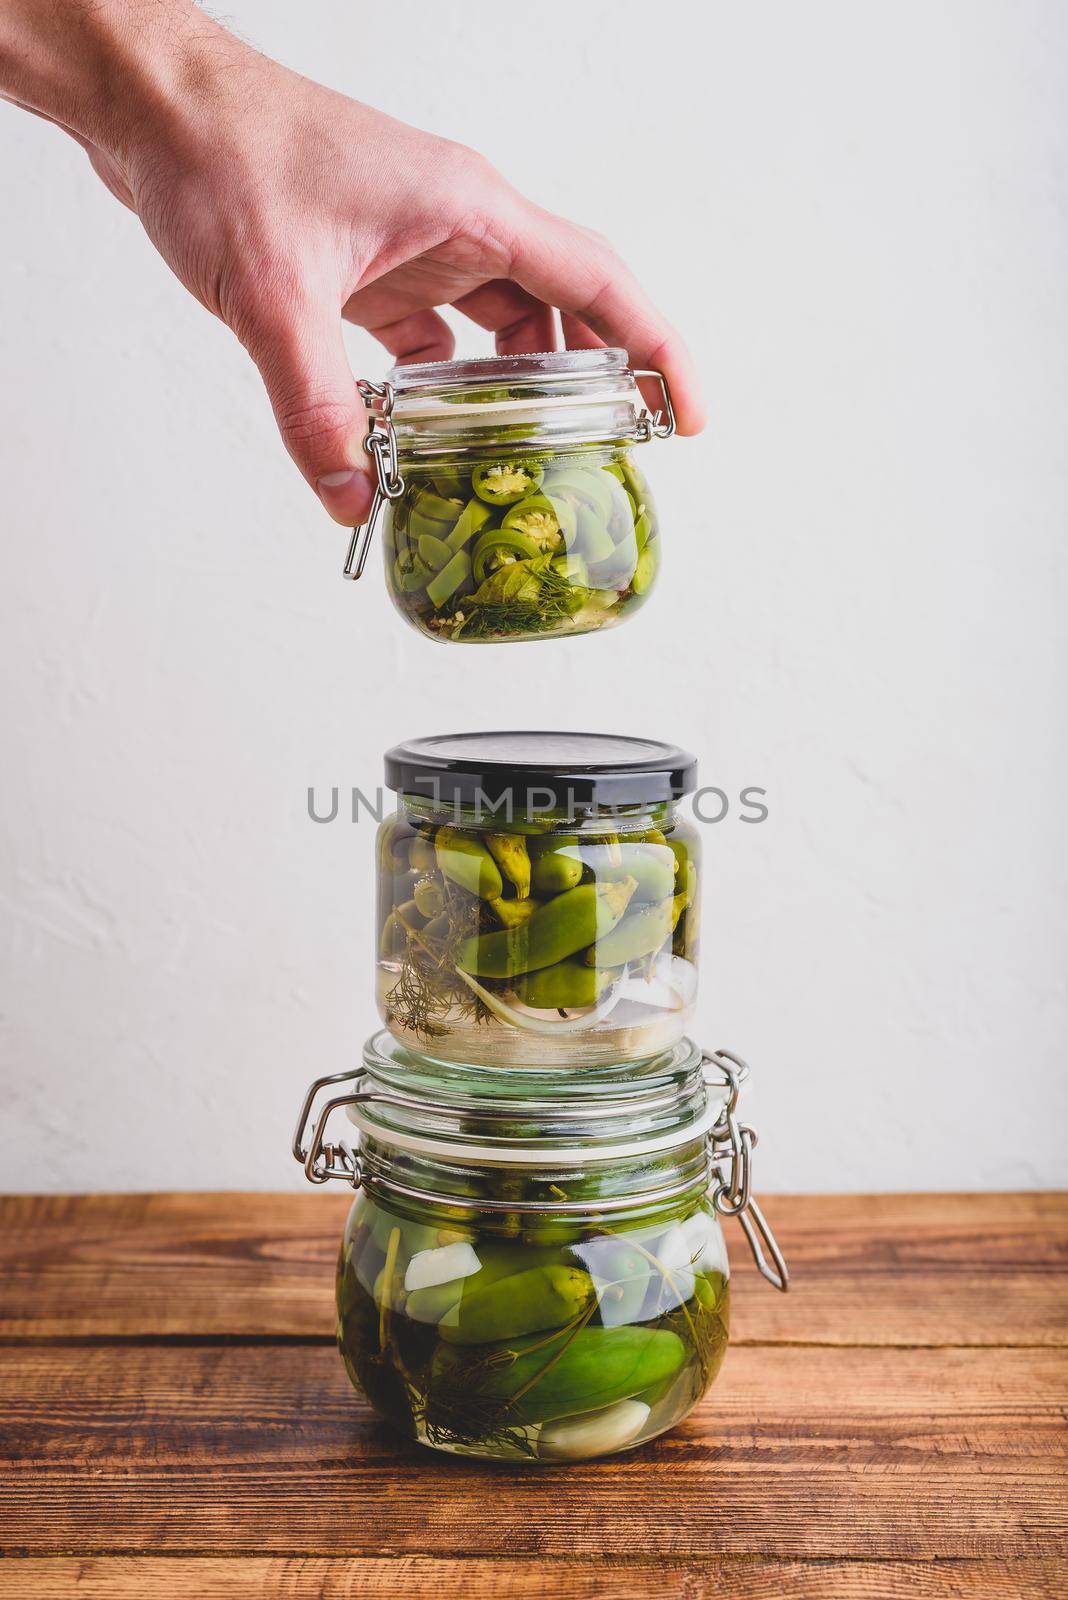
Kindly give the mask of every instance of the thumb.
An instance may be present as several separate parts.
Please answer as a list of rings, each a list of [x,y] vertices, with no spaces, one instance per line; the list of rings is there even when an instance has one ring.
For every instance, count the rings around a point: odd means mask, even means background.
[[[348,527],[367,520],[374,489],[369,460],[362,446],[366,431],[366,417],[344,349],[339,314],[326,315],[322,304],[291,309],[282,323],[259,319],[243,341],[261,373],[285,447],[332,517]]]

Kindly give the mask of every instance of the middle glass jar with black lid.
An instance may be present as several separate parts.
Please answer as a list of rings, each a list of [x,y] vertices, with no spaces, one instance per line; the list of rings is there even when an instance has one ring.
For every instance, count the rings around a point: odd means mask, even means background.
[[[696,996],[700,877],[699,843],[695,826],[679,814],[679,802],[696,787],[696,761],[688,753],[659,741],[600,734],[507,732],[419,738],[387,752],[384,775],[399,804],[379,830],[377,996],[381,1018],[397,1040],[426,1056],[470,1065],[557,1070],[647,1058],[671,1046],[686,1033]]]

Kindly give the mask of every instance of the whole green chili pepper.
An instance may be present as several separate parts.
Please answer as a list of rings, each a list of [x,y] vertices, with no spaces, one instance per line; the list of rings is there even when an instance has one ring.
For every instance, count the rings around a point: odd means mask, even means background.
[[[634,891],[635,881],[629,877],[612,884],[584,884],[558,895],[534,912],[521,926],[470,937],[461,944],[457,954],[457,966],[473,975],[505,978],[553,964],[601,939],[618,923]]]
[[[411,864],[414,869],[421,874],[429,873],[435,868],[436,860],[433,838],[418,832],[412,837],[409,850]]]
[[[595,1005],[617,974],[612,970],[602,970],[586,964],[580,957],[571,957],[547,967],[543,967],[520,975],[514,983],[515,993],[524,1004],[541,1009],[580,1009]]]
[[[503,833],[490,833],[485,836],[486,845],[505,878],[513,885],[517,898],[522,899],[529,895],[531,888],[531,864],[525,839],[518,835]]]
[[[493,899],[489,902],[492,909],[504,927],[508,928],[518,926],[525,922],[544,902],[538,899],[528,898],[509,900],[502,898]]]
[[[650,842],[637,843],[622,841],[611,848],[602,845],[584,846],[582,852],[583,859],[600,880],[610,881],[626,876],[634,877],[637,884],[634,897],[636,901],[659,901],[674,893],[677,867],[675,855],[666,844],[660,845]]]
[[[584,959],[587,964],[601,966],[619,966],[656,953],[671,936],[677,916],[674,900],[670,898],[661,902],[644,905],[621,920],[613,930],[586,953]]]
[[[531,884],[535,893],[548,896],[558,894],[577,886],[583,877],[583,862],[576,845],[537,851],[532,862]],[[625,876],[622,872],[617,876]]]
[[[502,896],[503,882],[499,867],[483,843],[470,834],[450,827],[440,827],[435,838],[435,853],[437,865],[443,874],[464,889],[484,900],[492,900]]]
[[[426,876],[417,880],[413,894],[414,903],[422,915],[428,918],[436,917],[444,908],[444,892],[440,882],[436,876]]]
[[[489,1343],[563,1326],[584,1311],[594,1299],[594,1287],[589,1274],[577,1267],[555,1265],[529,1268],[467,1293],[442,1316],[438,1324],[438,1335],[448,1343],[464,1345]]]
[[[682,1340],[670,1330],[639,1327],[598,1328],[586,1327],[572,1333],[565,1329],[552,1340],[539,1333],[469,1353],[461,1347],[439,1344],[432,1361],[431,1382],[462,1384],[470,1371],[472,1357],[482,1357],[476,1381],[479,1396],[514,1406],[517,1416],[528,1422],[547,1421],[596,1409],[633,1396],[679,1371],[686,1356]]]

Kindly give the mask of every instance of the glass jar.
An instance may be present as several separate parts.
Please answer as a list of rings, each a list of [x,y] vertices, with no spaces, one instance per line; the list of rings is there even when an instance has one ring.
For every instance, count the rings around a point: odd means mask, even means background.
[[[662,374],[633,372],[622,349],[598,349],[407,365],[394,368],[383,385],[361,384],[373,423],[367,444],[379,467],[379,490],[366,530],[354,532],[345,574],[359,577],[374,528],[380,526],[388,592],[400,614],[427,637],[437,640],[482,643],[570,636],[615,624],[643,605],[655,581],[660,561],[659,525],[648,485],[634,458],[634,445],[675,431],[670,399]],[[636,379],[658,382],[665,410],[647,412]]]
[[[683,1037],[692,1014],[697,984],[700,854],[696,828],[678,814],[678,800],[696,785],[696,762],[689,754],[660,742],[598,734],[492,733],[419,739],[394,748],[385,756],[386,784],[398,793],[398,809],[379,829],[377,995],[381,1019],[400,1042],[441,1059],[508,1067],[540,1062],[555,1069],[652,1056]]]
[[[752,1132],[733,1117],[745,1064],[723,1052],[708,1057],[690,1045],[652,1086],[622,1065],[611,1088],[561,1103],[472,1096],[463,1083],[414,1088],[406,1074],[370,1045],[360,1074],[315,1114],[319,1091],[348,1076],[317,1080],[306,1096],[293,1149],[313,1182],[343,1176],[358,1192],[345,1228],[337,1270],[337,1338],[349,1377],[381,1415],[414,1441],[453,1453],[538,1464],[585,1459],[635,1447],[674,1426],[709,1389],[726,1352],[729,1318],[729,1267],[718,1214],[741,1215],[761,1270],[779,1289],[787,1286],[785,1265],[749,1193]],[[341,1109],[358,1131],[358,1146],[326,1142],[328,1121]]]

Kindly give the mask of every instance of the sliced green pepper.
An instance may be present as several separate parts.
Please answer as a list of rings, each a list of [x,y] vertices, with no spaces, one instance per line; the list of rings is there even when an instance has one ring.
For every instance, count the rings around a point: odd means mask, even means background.
[[[515,504],[539,488],[544,478],[544,469],[537,462],[507,461],[476,467],[472,473],[472,487],[479,498],[491,505],[501,506]]]
[[[653,531],[653,524],[648,512],[643,509],[636,518],[634,528],[636,545],[640,554],[644,550]]]
[[[599,468],[572,467],[550,473],[545,491],[554,495],[561,494],[577,501],[579,505],[599,513],[606,520],[612,508],[612,488]]]
[[[473,536],[481,531],[494,515],[492,509],[481,500],[475,498],[468,501],[445,541],[453,552],[465,547]]]
[[[579,507],[578,514],[576,549],[585,559],[591,567],[614,556],[617,549],[601,513],[584,505]]]
[[[457,469],[439,468],[430,474],[430,480],[439,496],[448,500],[462,497],[469,487],[470,481],[468,474]]]
[[[464,502],[458,499],[446,499],[429,490],[423,489],[417,491],[412,501],[408,521],[408,533],[411,541],[417,541],[420,536],[427,535],[443,539],[454,526],[464,509]]]
[[[589,584],[589,571],[585,559],[579,553],[555,556],[551,562],[551,569],[579,588],[586,588]]]
[[[453,555],[449,544],[431,534],[423,534],[418,537],[417,544],[419,559],[436,572],[445,567]]]
[[[426,586],[427,595],[435,607],[439,607],[454,594],[471,574],[471,561],[466,551],[460,549],[432,579]]]
[[[656,543],[644,545],[634,571],[632,586],[634,593],[640,595],[644,594],[651,588],[657,573],[659,562]]]
[[[427,566],[420,558],[409,551],[398,556],[393,566],[393,578],[394,586],[401,594],[412,594],[425,587],[434,575],[433,569]]]
[[[512,507],[504,516],[502,524],[503,529],[517,530],[533,540],[540,553],[554,553],[563,550],[567,528],[574,535],[576,524],[575,515],[564,499],[552,500],[544,494],[539,493],[527,497]]]
[[[500,568],[507,557],[530,560],[540,553],[534,539],[518,530],[496,528],[483,533],[479,538],[472,553],[472,569],[476,581],[481,584],[491,572]]]

